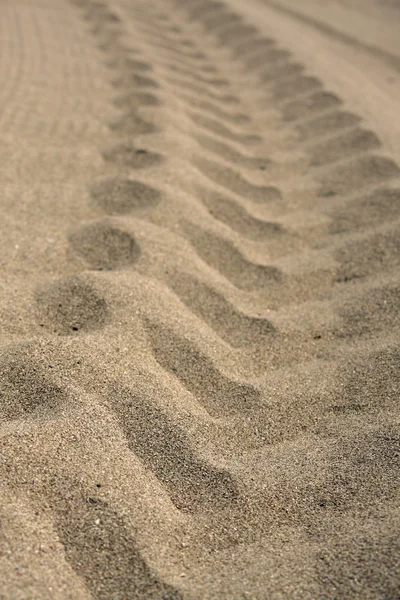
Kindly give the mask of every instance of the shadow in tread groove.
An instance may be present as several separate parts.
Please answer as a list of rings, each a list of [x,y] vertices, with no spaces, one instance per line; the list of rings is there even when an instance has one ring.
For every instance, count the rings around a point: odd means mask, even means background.
[[[341,111],[337,111],[304,123],[296,125],[296,129],[302,141],[306,142],[315,139],[313,138],[323,137],[329,135],[336,135],[341,131],[339,130],[357,126],[361,120],[358,116],[348,112]]]
[[[228,139],[234,142],[246,145],[257,143],[263,139],[259,136],[254,134],[245,134],[233,132],[220,122],[196,113],[190,113],[189,115],[192,121],[197,125],[212,132],[217,135]]]
[[[231,147],[210,137],[202,135],[198,135],[194,137],[201,147],[214,153],[231,163],[242,166],[249,169],[260,170],[264,171],[270,166],[271,161],[267,159],[243,155]]]
[[[337,528],[329,544],[316,554],[316,577],[320,584],[321,594],[327,598],[381,598],[387,600],[397,600],[400,587],[400,579],[398,575],[398,557],[400,553],[400,534],[396,517],[389,519],[378,517],[375,521],[366,519],[368,524],[354,530],[354,527]],[[377,473],[378,479],[381,474]]]
[[[270,93],[274,99],[280,102],[285,101],[293,97],[307,94],[317,89],[322,87],[322,83],[318,78],[307,76],[296,76],[295,78],[291,78],[287,81],[278,84],[271,88]]]
[[[282,202],[282,197],[281,192],[277,188],[270,186],[261,186],[253,185],[242,177],[239,172],[213,162],[203,158],[196,157],[192,161],[195,167],[205,176],[215,183],[223,187],[232,192],[243,196],[246,200],[250,200],[256,203]]]
[[[159,39],[154,39],[153,46],[158,49],[174,58],[179,57],[182,63],[188,66],[187,67],[195,69],[203,65],[201,64],[208,59],[203,53],[199,52],[190,53],[186,52],[181,48],[171,45],[171,43],[164,43],[158,40]]]
[[[173,58],[171,57],[168,62],[163,62],[162,66],[172,72],[180,73],[188,75],[193,78],[195,77],[193,73],[193,67],[191,70],[188,66],[186,61],[182,60],[179,57],[175,56]],[[196,72],[201,73],[216,75],[218,75],[219,72],[217,68],[209,64],[202,65],[196,65]],[[229,82],[226,83],[230,86]],[[222,83],[222,88],[224,85]]]
[[[192,0],[183,6],[191,20],[196,20],[200,18],[205,19],[205,18],[210,19],[217,18],[222,11],[225,19],[227,13],[226,12],[226,6],[221,2],[209,2],[205,1],[200,3]],[[181,3],[177,0],[175,0],[175,4],[178,8],[182,8]]]
[[[376,507],[377,498],[386,502],[397,497],[400,483],[399,459],[400,437],[397,427],[395,423],[392,427],[388,427],[366,434],[361,434],[352,439],[344,439],[338,448],[334,451],[330,461],[326,480],[320,489],[316,488],[315,492],[316,500],[320,506],[327,507],[331,506],[343,511],[351,509],[357,502],[362,502],[365,506]]]
[[[181,94],[179,99],[183,100],[193,108],[199,109],[209,113],[213,117],[224,120],[230,123],[239,125],[241,124],[250,122],[251,119],[246,115],[242,113],[232,113],[228,112],[217,106],[211,102],[205,101],[189,95],[185,94]]]
[[[197,191],[198,195],[213,217],[229,226],[231,229],[252,240],[263,241],[268,241],[279,236],[280,239],[286,234],[285,229],[278,223],[270,222],[258,219],[252,216],[237,202],[213,191],[199,187]]]
[[[394,220],[400,217],[400,189],[380,189],[368,196],[363,196],[346,204],[344,208],[336,208],[331,212],[332,222],[329,228],[329,233],[336,234],[362,228],[373,227],[380,223],[384,223],[385,221]]]
[[[228,87],[231,85],[227,80],[219,78],[208,78],[198,74],[191,69],[183,67],[179,67],[175,65],[170,65],[168,68],[169,71],[183,77],[208,86],[216,87],[217,88]],[[204,71],[204,69],[201,70]]]
[[[285,105],[282,111],[284,121],[290,121],[312,117],[317,113],[339,107],[343,102],[335,95],[329,92],[320,91],[307,98],[293,101]]]
[[[266,83],[272,83],[276,80],[287,78],[297,75],[304,71],[304,66],[300,64],[288,62],[271,69],[262,72],[260,75],[261,82]]]
[[[181,80],[174,77],[168,77],[168,82],[182,90],[185,94],[188,91],[194,93],[197,97],[202,98],[206,98],[210,99],[215,102],[225,105],[240,104],[240,101],[238,97],[231,94],[221,94],[215,93],[201,85],[192,82],[186,81]]]
[[[322,166],[349,157],[353,154],[375,150],[381,147],[380,140],[373,132],[359,128],[357,128],[349,132],[328,141],[319,143],[308,148],[307,151],[311,158],[311,166]]]
[[[289,62],[292,58],[290,52],[277,48],[269,47],[262,52],[245,60],[244,65],[245,63],[246,70],[254,70],[265,69],[265,65],[270,65],[275,63],[284,65],[285,63],[289,64]]]
[[[188,274],[176,272],[169,277],[168,284],[170,288],[190,310],[209,325],[221,338],[232,346],[238,348],[249,346],[267,345],[275,334],[275,328],[266,318],[251,317],[239,311],[221,294],[217,292],[204,283]]]
[[[256,59],[259,55],[264,56],[277,44],[274,40],[266,38],[261,38],[249,41],[244,41],[240,40],[238,44],[231,43],[230,46],[233,50],[232,54],[233,58],[238,59],[238,58],[242,59],[246,57],[246,55],[253,54],[257,55],[253,58]],[[289,52],[285,53],[286,58],[290,56]],[[265,64],[265,59],[263,63],[261,60],[259,64]],[[249,62],[252,59],[248,57],[247,61]]]
[[[328,174],[318,178],[322,182],[319,191],[319,196],[334,196],[339,194],[350,193],[356,191],[361,188],[387,181],[400,176],[400,169],[392,160],[384,157],[376,156],[368,156],[355,160],[331,170]]]
[[[283,273],[275,267],[256,264],[251,262],[246,258],[242,254],[239,250],[234,247],[232,243],[213,233],[201,229],[188,222],[182,222],[182,228],[185,233],[198,254],[208,265],[217,270],[229,280],[238,288],[249,291],[254,290],[268,289],[273,285],[283,281]]]
[[[131,390],[117,386],[108,393],[108,401],[120,422],[130,448],[167,488],[171,499],[177,508],[192,511],[207,508],[215,510],[234,503],[238,496],[237,486],[232,476],[226,471],[215,467],[199,458],[194,454],[188,441],[180,430],[160,408],[152,405],[152,400],[138,396]],[[154,333],[158,340],[159,328],[155,327]],[[154,326],[148,323],[149,331]]]
[[[50,487],[54,490],[52,494],[52,506],[55,516],[55,524],[60,540],[64,546],[66,559],[74,570],[85,582],[93,597],[103,600],[114,598],[129,598],[133,600],[181,600],[182,596],[171,586],[163,582],[149,567],[139,551],[137,543],[132,537],[130,524],[124,522],[124,517],[114,512],[107,502],[101,499],[101,492],[83,488],[81,484],[75,480],[58,476]]]
[[[371,354],[367,358],[352,365],[346,369],[345,374],[346,381],[340,398],[342,402],[335,407],[337,412],[345,412],[376,409],[382,408],[382,404],[397,404],[400,391],[400,347],[389,347],[381,351]]]
[[[335,257],[341,264],[337,272],[337,282],[346,282],[387,270],[397,268],[400,264],[400,227],[386,233],[378,234],[369,236],[361,241],[350,243],[336,252]]]
[[[153,324],[148,332],[152,346],[152,350],[155,358],[161,367],[173,374],[182,384],[204,407],[211,416],[222,417],[251,410],[260,400],[260,394],[254,387],[247,384],[233,381],[222,375],[214,366],[211,360],[194,347],[189,341],[179,337],[171,330]]]
[[[211,15],[209,16],[201,14],[201,13],[196,16],[201,17],[201,21],[205,27],[208,32],[212,32],[221,28],[229,27],[241,22],[243,21],[239,16],[235,14],[231,14],[219,11],[217,15]]]
[[[337,335],[341,337],[357,337],[383,331],[392,331],[396,328],[400,328],[400,286],[393,284],[370,289],[360,297],[357,297],[344,303],[340,308],[338,314],[343,318],[343,325]]]
[[[216,36],[220,43],[224,46],[230,46],[230,42],[233,40],[234,42],[242,40],[250,39],[254,39],[258,32],[256,28],[252,26],[248,25],[231,25],[233,26],[226,27],[220,32],[216,32]]]

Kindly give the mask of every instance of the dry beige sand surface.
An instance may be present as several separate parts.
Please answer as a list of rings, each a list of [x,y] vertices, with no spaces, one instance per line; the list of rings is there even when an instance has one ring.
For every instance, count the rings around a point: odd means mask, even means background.
[[[400,597],[399,269],[400,265],[400,93],[400,2],[289,0],[0,0],[0,166],[1,172],[0,269],[0,600],[258,599],[395,600]]]

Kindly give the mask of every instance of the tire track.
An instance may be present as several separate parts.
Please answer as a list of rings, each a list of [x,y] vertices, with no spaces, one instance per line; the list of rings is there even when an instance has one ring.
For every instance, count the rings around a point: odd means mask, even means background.
[[[88,356],[98,344],[105,355],[97,370],[115,361],[118,365],[89,385],[90,360],[81,371],[80,391],[97,399],[90,407],[114,436],[121,432],[124,460],[138,460],[153,483],[151,489],[171,503],[172,511],[161,515],[166,532],[169,521],[182,524],[182,531],[159,535],[177,553],[171,558],[166,549],[156,558],[157,535],[146,544],[139,516],[136,532],[127,518],[80,480],[44,473],[46,496],[67,561],[96,598],[179,598],[199,594],[195,581],[206,581],[220,564],[249,575],[251,594],[280,595],[286,587],[280,581],[257,587],[258,575],[243,567],[236,546],[253,544],[255,563],[282,535],[289,548],[305,547],[311,571],[301,574],[305,595],[335,594],[342,567],[351,574],[340,583],[341,595],[350,596],[357,576],[365,590],[370,570],[369,549],[377,547],[382,564],[393,565],[386,551],[388,536],[386,513],[396,508],[399,434],[395,419],[398,390],[399,346],[392,340],[398,331],[399,201],[399,167],[381,151],[381,142],[354,114],[342,109],[342,101],[275,44],[221,2],[190,0],[153,1],[148,5],[119,0],[111,10],[107,2],[78,2],[110,69],[110,83],[117,91],[118,118],[109,123],[111,145],[98,149],[103,159],[101,176],[88,182],[90,201],[96,209],[95,217],[72,226],[66,240],[72,272],[39,284],[34,297],[34,318],[46,337],[61,336],[67,346]],[[24,343],[6,351],[0,362],[1,385],[7,400],[0,409],[8,422],[57,418],[72,401],[70,373],[60,382]],[[98,342],[97,332],[110,331],[109,345],[118,344],[118,358]],[[272,367],[255,379],[252,370],[261,353]],[[338,532],[353,527],[357,535],[338,546]],[[132,370],[134,354],[136,387],[124,383],[124,375]],[[14,486],[23,490],[25,475],[22,469]],[[361,572],[351,556],[366,557]],[[301,153],[295,170],[293,151]],[[183,567],[190,577],[177,579]],[[103,465],[110,463],[103,448]],[[160,575],[153,564],[164,565]],[[109,427],[114,418],[118,433]],[[114,480],[121,484],[117,467]]]

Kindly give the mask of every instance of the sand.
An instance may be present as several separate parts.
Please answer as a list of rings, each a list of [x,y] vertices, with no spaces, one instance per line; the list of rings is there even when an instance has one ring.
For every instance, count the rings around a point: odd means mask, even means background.
[[[400,595],[400,461],[399,394],[400,141],[399,2],[354,0],[328,2],[281,0],[105,0],[6,0],[0,3],[0,153],[1,157],[0,316],[0,596],[1,600],[178,599],[398,599]]]

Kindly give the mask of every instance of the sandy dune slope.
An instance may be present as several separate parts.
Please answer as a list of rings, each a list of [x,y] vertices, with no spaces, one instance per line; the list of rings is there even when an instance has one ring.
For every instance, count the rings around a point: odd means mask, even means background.
[[[330,2],[279,0],[1,0],[0,5],[0,151],[1,155],[0,320],[0,600],[258,599],[399,599],[400,593],[399,269],[400,265],[400,55],[395,32],[400,23],[400,3],[353,0]]]

